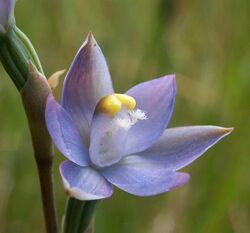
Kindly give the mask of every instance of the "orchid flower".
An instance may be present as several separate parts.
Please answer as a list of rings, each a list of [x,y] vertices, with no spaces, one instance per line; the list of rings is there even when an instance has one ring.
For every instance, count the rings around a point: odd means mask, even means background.
[[[107,198],[113,194],[113,185],[133,195],[142,196],[150,196],[166,192],[183,185],[189,180],[189,174],[177,171],[186,166],[199,157],[214,144],[232,131],[232,129],[215,126],[194,126],[166,129],[172,114],[174,106],[176,91],[175,75],[169,75],[136,85],[123,94],[114,93],[109,71],[103,54],[92,34],[90,33],[77,54],[67,74],[64,84],[61,104],[57,103],[52,95],[48,96],[46,110],[46,122],[48,130],[56,146],[68,160],[60,164],[60,171],[66,192],[70,196],[80,200],[89,200]]]
[[[14,9],[16,1],[14,0],[0,0],[0,33],[5,33],[9,27],[11,25],[15,22],[14,13]]]

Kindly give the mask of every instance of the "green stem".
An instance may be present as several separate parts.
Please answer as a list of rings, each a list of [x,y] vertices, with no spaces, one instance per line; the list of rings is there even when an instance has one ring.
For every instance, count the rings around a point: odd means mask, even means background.
[[[53,185],[53,176],[52,172],[53,158],[52,142],[49,134],[48,133],[45,121],[45,108],[47,96],[51,94],[51,90],[45,78],[41,74],[37,72],[35,67],[31,64],[29,64],[29,72],[30,76],[24,86],[20,91],[22,98],[24,107],[28,121],[32,139],[34,154],[38,168],[40,183],[45,222],[46,228],[46,233],[57,233],[57,220],[56,216],[54,196]]]
[[[36,159],[38,170],[40,185],[41,193],[43,208],[45,222],[46,230],[47,233],[57,233],[57,225],[56,212],[54,198],[54,194],[52,174],[52,164],[53,164],[52,160],[46,162],[43,164],[40,159],[40,161]]]
[[[87,233],[87,231],[90,226],[94,216],[95,211],[98,201],[81,201],[71,197],[68,200],[66,210],[66,216],[65,214],[63,233]]]
[[[77,233],[77,231],[81,215],[82,212],[84,208],[85,202],[86,201],[80,201],[76,199],[72,198],[69,198],[68,201],[67,205],[66,214],[64,225],[64,233]]]
[[[53,158],[52,142],[47,130],[45,122],[45,109],[47,96],[51,94],[51,90],[45,77],[41,74],[43,70],[38,57],[29,39],[13,24],[6,33],[0,35],[0,59],[5,69],[20,92],[28,121],[32,139],[35,160],[38,168],[44,216],[47,233],[57,233],[57,222],[54,197],[53,184],[53,176],[52,172]]]
[[[65,215],[63,219],[62,229],[62,233],[64,233],[68,232],[68,228],[71,216],[73,205],[73,203],[70,198],[67,201],[65,211]]]
[[[80,222],[79,220],[78,232],[76,233],[87,233],[87,232],[91,226],[93,218],[94,218],[95,211],[99,202],[98,200],[93,200],[95,201],[86,201],[84,208],[84,210],[81,215]],[[89,231],[91,232],[94,230],[92,229]]]

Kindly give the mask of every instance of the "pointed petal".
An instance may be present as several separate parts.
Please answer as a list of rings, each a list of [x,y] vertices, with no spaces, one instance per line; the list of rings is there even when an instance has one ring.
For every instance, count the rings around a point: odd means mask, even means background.
[[[138,154],[142,157],[152,163],[156,163],[163,164],[168,167],[169,170],[178,170],[186,166],[198,158],[211,147],[221,139],[227,135],[232,131],[232,128],[224,128],[216,126],[190,126],[188,127],[183,127],[167,129],[157,142],[153,146],[147,150]]]
[[[128,137],[128,141],[126,147],[129,154],[142,151],[146,149],[152,145],[160,136],[166,128],[173,112],[176,90],[175,75],[169,75],[161,78],[139,84],[128,91],[126,94],[131,96],[135,99],[137,104],[136,107],[140,109],[146,113],[148,119],[146,120],[140,121],[133,126],[129,131]]]
[[[81,137],[75,125],[72,121],[67,112],[57,103],[52,95],[49,95],[47,99],[46,111],[45,115],[47,127],[51,137],[57,147],[61,152],[65,156],[70,160],[81,166],[87,166],[89,163],[88,153],[85,148]]]
[[[111,167],[105,169],[101,171],[101,172],[108,181],[119,188],[129,193],[139,196],[150,196],[159,194],[170,191],[185,184],[189,179],[189,175],[185,173],[173,172],[165,168],[168,167],[158,163],[151,163],[143,159],[143,157],[134,155],[136,156],[129,156],[123,159],[117,164]]]
[[[99,199],[106,198],[112,195],[113,191],[112,186],[107,180],[96,171],[89,167],[81,167],[69,161],[66,161],[61,164],[60,168],[60,172],[62,177],[66,193],[70,196],[80,200],[94,200]]]
[[[84,139],[87,143],[90,131],[90,125],[96,104],[104,96],[113,93],[112,83],[106,61],[103,55],[101,50],[98,45],[91,33],[90,32],[87,38],[82,46],[79,50],[74,60],[66,77],[64,84],[62,101],[62,105],[71,116],[74,122],[76,123],[79,130]]]
[[[124,149],[124,142],[126,139],[127,134],[127,130],[120,128],[116,126],[116,118],[112,117],[107,114],[99,113],[100,114],[95,114],[93,119],[91,128],[90,145],[89,152],[92,163],[99,167],[109,166],[119,161],[126,151]]]

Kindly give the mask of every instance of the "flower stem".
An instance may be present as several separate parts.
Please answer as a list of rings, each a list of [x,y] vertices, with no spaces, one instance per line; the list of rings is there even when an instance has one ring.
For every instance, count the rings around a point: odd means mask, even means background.
[[[29,62],[29,77],[24,86],[20,91],[24,107],[28,121],[32,140],[35,159],[37,164],[41,190],[42,200],[46,229],[46,233],[57,233],[57,221],[55,207],[53,187],[53,176],[52,172],[53,158],[52,142],[47,130],[45,122],[45,107],[47,96],[52,92],[48,84],[46,79],[41,74],[37,72],[36,68]]]
[[[80,201],[76,199],[72,198],[69,198],[67,202],[66,212],[66,216],[65,216],[63,233],[77,233],[78,225],[79,223],[82,210],[84,209],[85,201]]]
[[[94,221],[93,223],[95,211],[99,202],[98,200],[94,200],[92,201],[86,201],[84,208],[84,212],[83,210],[82,212],[78,228],[78,232],[76,233],[93,233],[94,231]]]
[[[20,30],[13,24],[6,33],[0,35],[0,60],[9,75],[20,92],[28,121],[33,145],[34,155],[38,169],[41,191],[44,214],[46,229],[46,233],[57,233],[57,223],[53,187],[53,182],[52,169],[53,159],[52,142],[48,133],[45,121],[45,108],[47,96],[52,92],[45,77],[41,74],[43,70],[38,57],[30,41],[22,31]]]
[[[93,231],[94,230],[89,231],[89,229],[93,229],[91,225],[94,215],[97,204],[99,201],[93,200],[95,201],[81,201],[71,197],[68,200],[66,210],[66,214],[64,222],[64,226],[63,233],[92,233]]]
[[[55,206],[54,199],[54,192],[53,188],[52,169],[52,161],[44,164],[38,161],[37,159],[37,164],[40,183],[40,185],[42,200],[44,215],[46,230],[47,233],[57,233],[57,223]]]

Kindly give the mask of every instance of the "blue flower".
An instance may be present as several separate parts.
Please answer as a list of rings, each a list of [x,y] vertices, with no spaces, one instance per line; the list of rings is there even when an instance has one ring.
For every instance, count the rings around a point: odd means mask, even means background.
[[[199,157],[209,148],[233,130],[216,126],[194,126],[166,129],[172,114],[174,106],[176,91],[175,75],[169,75],[139,84],[131,88],[124,94],[118,94],[114,93],[108,68],[104,57],[97,43],[90,32],[87,38],[77,54],[70,68],[64,83],[61,105],[55,101],[52,95],[48,96],[46,110],[46,121],[49,132],[56,146],[68,160],[61,164],[60,171],[66,192],[72,197],[82,200],[89,200],[105,198],[111,196],[113,192],[113,185],[129,193],[139,196],[150,196],[166,192],[183,185],[189,180],[189,175],[178,171],[192,162]]]
[[[14,13],[14,9],[16,1],[14,0],[0,0],[0,33],[4,33],[8,30],[9,26],[13,24],[15,22]]]

